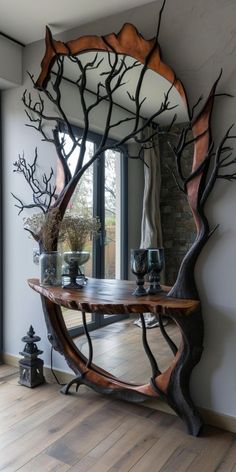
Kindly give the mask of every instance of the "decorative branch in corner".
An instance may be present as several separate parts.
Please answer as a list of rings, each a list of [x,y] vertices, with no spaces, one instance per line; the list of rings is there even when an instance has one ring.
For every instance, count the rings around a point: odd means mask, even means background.
[[[200,100],[193,108],[190,114],[191,119],[186,127],[183,128],[177,146],[172,149],[175,156],[177,172],[177,183],[186,195],[195,220],[197,232],[195,241],[184,258],[180,267],[177,279],[173,287],[167,296],[171,297],[195,299],[198,298],[198,294],[195,281],[194,270],[197,259],[202,249],[217,227],[210,229],[207,217],[205,213],[205,204],[212,191],[217,179],[223,179],[231,181],[236,180],[236,171],[233,167],[236,163],[236,157],[233,156],[233,148],[228,142],[236,138],[231,132],[233,125],[227,130],[221,139],[219,145],[216,147],[211,135],[211,118],[215,97],[220,95],[231,96],[228,94],[216,94],[216,89],[222,75],[222,71],[214,84],[207,100],[199,114],[194,119],[194,111]],[[184,149],[191,144],[194,144],[194,153],[191,174],[184,177],[182,162]],[[192,131],[193,136],[192,140],[187,138],[189,131]],[[227,168],[228,173],[221,173]]]

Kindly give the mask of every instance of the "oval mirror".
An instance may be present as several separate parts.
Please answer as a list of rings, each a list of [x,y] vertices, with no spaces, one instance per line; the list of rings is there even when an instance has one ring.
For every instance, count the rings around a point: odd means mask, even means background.
[[[189,120],[188,108],[182,84],[172,75],[172,81],[161,74],[129,55],[102,51],[85,51],[81,54],[57,58],[51,73],[52,81],[46,88],[53,94],[59,76],[61,84],[61,104],[65,120],[59,120],[55,133],[60,144],[57,178],[57,192],[60,193],[64,186],[76,173],[81,156],[81,147],[85,146],[83,161],[84,166],[92,159],[106,134],[106,147],[92,165],[88,166],[79,181],[68,204],[65,215],[67,229],[71,218],[83,218],[83,227],[79,227],[78,234],[86,233],[88,237],[72,242],[69,234],[60,247],[64,255],[65,284],[68,253],[82,251],[88,256],[81,268],[87,277],[110,278],[130,278],[129,263],[130,249],[134,247],[165,247],[165,268],[162,275],[162,284],[174,285],[181,261],[194,239],[195,227],[186,197],[180,190],[175,179],[175,163],[172,149],[178,141],[182,128]],[[143,371],[132,366],[132,359],[142,358],[142,347],[140,343],[140,322],[136,317],[88,314],[87,320],[94,346],[94,360],[101,368],[110,369],[122,379],[130,378],[134,381],[147,381],[148,360],[143,360]],[[165,370],[172,360],[172,354],[159,332],[158,318],[145,314],[147,327],[158,328],[149,332],[148,338],[154,354],[160,356],[160,367]],[[80,335],[83,329],[81,314],[71,310],[63,309],[65,323],[77,346],[86,356],[88,348],[86,337]],[[177,327],[169,321],[166,330],[177,345],[181,339]],[[99,220],[100,227],[98,236],[91,239],[91,225],[96,225],[95,219]],[[186,150],[186,173],[191,169],[192,148]],[[127,334],[131,348],[127,354]],[[112,353],[107,362],[107,352]]]

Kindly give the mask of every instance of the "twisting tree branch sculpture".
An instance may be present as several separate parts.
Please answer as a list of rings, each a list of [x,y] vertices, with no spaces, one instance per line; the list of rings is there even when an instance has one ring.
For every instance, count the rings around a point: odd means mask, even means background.
[[[60,161],[64,177],[64,185],[56,201],[51,199],[50,205],[57,208],[62,219],[74,191],[80,179],[89,166],[93,164],[99,156],[112,147],[108,143],[109,133],[123,125],[129,125],[129,130],[115,146],[120,146],[133,138],[141,148],[137,156],[129,156],[143,160],[143,150],[149,146],[150,138],[144,137],[144,132],[160,115],[175,108],[170,102],[170,95],[174,86],[187,104],[187,101],[183,87],[170,68],[162,63],[158,43],[161,18],[165,2],[160,12],[156,38],[146,42],[132,25],[125,25],[119,34],[100,38],[96,37],[87,37],[65,43],[54,40],[48,27],[46,34],[46,53],[42,63],[42,72],[37,80],[30,74],[31,81],[38,92],[38,99],[34,102],[30,93],[24,92],[23,100],[30,123],[28,125],[41,133],[43,141],[54,144]],[[232,137],[229,130],[216,150],[211,137],[210,123],[213,105],[216,95],[216,88],[220,79],[220,75],[213,87],[209,97],[198,116],[194,118],[195,111],[202,97],[189,112],[189,122],[183,129],[177,146],[173,150],[176,161],[177,175],[175,177],[179,187],[186,194],[195,219],[197,234],[195,242],[183,261],[176,283],[168,296],[184,298],[197,298],[197,291],[194,279],[194,268],[198,255],[211,234],[204,210],[205,204],[217,178],[235,180],[235,173],[221,174],[222,169],[229,169],[235,162],[231,155],[231,148],[226,144]],[[77,72],[70,81],[79,93],[78,105],[83,118],[84,126],[81,136],[77,136],[63,107],[61,90],[64,77],[65,59],[76,66]],[[141,114],[146,97],[141,98],[143,80],[148,69],[159,71],[170,81],[170,86],[157,110],[145,119]],[[98,148],[88,162],[84,163],[86,143],[91,126],[91,112],[102,103],[106,103],[107,109],[103,133]],[[115,106],[115,91],[123,89],[134,111],[123,119],[114,119],[113,111]],[[182,161],[184,149],[190,144],[194,144],[194,154],[191,174],[187,176],[183,175]],[[92,70],[100,74],[93,100],[88,101],[87,94],[88,77]],[[131,71],[139,68],[140,72],[134,92],[125,91],[126,81]],[[107,62],[95,52],[86,63],[79,54],[87,50],[86,44],[90,44],[88,50],[96,49],[107,53]],[[72,177],[68,162],[72,153],[78,155],[74,174]],[[136,44],[136,50],[131,52],[126,40],[127,34]],[[70,149],[65,150],[65,133],[69,135],[71,142]],[[130,54],[134,59],[132,63],[127,63],[126,55]],[[53,113],[47,112],[48,104],[53,104]],[[57,233],[56,228],[53,249],[57,246]],[[170,124],[169,130],[177,118],[175,114]],[[187,138],[190,130],[194,134],[192,139]],[[64,132],[64,137],[59,138],[58,131]],[[158,134],[158,130],[153,132],[152,137]],[[53,128],[50,124],[57,125],[57,130]]]
[[[137,155],[131,157],[143,160],[143,151],[148,145],[145,138],[140,137],[153,121],[167,111],[173,110],[177,105],[170,105],[170,94],[174,86],[179,88],[184,96],[182,85],[175,77],[172,71],[166,66],[168,78],[172,78],[169,89],[163,96],[163,100],[157,110],[146,118],[142,118],[142,110],[146,97],[141,98],[141,91],[144,78],[148,68],[156,68],[156,62],[161,68],[158,40],[160,22],[159,20],[156,39],[147,42],[138,34],[136,29],[130,25],[126,25],[117,37],[115,35],[100,39],[102,50],[107,51],[108,65],[104,64],[93,102],[88,102],[86,94],[87,88],[88,75],[91,71],[98,70],[105,59],[99,59],[97,52],[85,65],[78,54],[78,47],[74,49],[70,43],[63,45],[63,53],[61,49],[61,43],[53,40],[50,32],[47,28],[47,56],[50,48],[53,53],[53,60],[50,65],[47,76],[42,83],[40,77],[36,82],[33,76],[29,75],[34,86],[39,90],[38,99],[33,101],[31,93],[24,92],[22,99],[30,122],[28,126],[38,131],[42,136],[43,141],[54,144],[61,163],[64,176],[64,187],[55,202],[51,201],[52,207],[56,207],[59,211],[62,219],[77,184],[87,168],[93,164],[97,158],[107,150],[122,145],[131,139],[136,140],[140,145],[140,151]],[[77,137],[62,104],[62,95],[61,91],[65,58],[75,65],[77,69],[76,77],[71,81],[79,94],[79,104],[84,124],[82,135]],[[104,101],[107,107],[105,123],[102,136],[98,147],[89,161],[84,164],[84,158],[86,150],[86,142],[91,125],[91,112]],[[113,110],[115,106],[114,95],[117,90],[124,89],[128,75],[131,71],[140,67],[140,72],[134,93],[126,92],[127,98],[135,110],[126,117],[119,119],[114,118]],[[123,42],[127,32],[138,39],[140,44],[138,53],[130,65],[123,53]],[[129,132],[122,137],[114,147],[107,143],[111,132],[125,124],[129,124]],[[65,150],[65,138],[59,139],[58,130],[69,135],[72,143],[69,150]],[[77,153],[77,163],[72,177],[68,162],[73,152],[73,158]],[[46,101],[53,105],[53,114],[47,112]],[[55,227],[55,237],[52,249],[56,249],[57,239],[57,231]],[[53,122],[58,127],[56,132],[49,125]],[[144,42],[146,50],[142,51]],[[51,69],[54,64],[56,71]],[[157,134],[157,130],[153,135]]]
[[[158,134],[158,128],[145,137],[143,132],[164,113],[175,108],[171,101],[171,95],[174,88],[189,109],[184,89],[170,67],[163,63],[158,42],[161,18],[165,4],[164,0],[159,16],[156,38],[146,41],[132,25],[126,23],[118,35],[111,34],[104,37],[86,36],[65,43],[54,40],[48,27],[46,33],[46,50],[40,74],[37,80],[31,75],[32,82],[39,95],[35,102],[26,90],[23,99],[30,126],[41,134],[42,140],[53,144],[58,154],[64,179],[59,191],[50,186],[51,178],[45,176],[44,182],[45,190],[38,183],[34,173],[37,157],[31,168],[22,157],[16,165],[16,170],[24,174],[35,195],[33,204],[40,204],[42,212],[46,211],[50,225],[49,251],[57,248],[59,225],[79,181],[89,167],[107,150],[113,147],[109,143],[109,134],[121,126],[125,129],[125,133],[116,146],[120,146],[131,139],[140,144],[140,150],[137,156],[129,156],[143,160],[143,150],[149,147],[149,140]],[[119,299],[109,303],[109,313],[127,313],[147,310],[159,315],[161,331],[172,351],[174,357],[169,367],[161,372],[148,344],[145,324],[142,316],[143,344],[152,369],[150,384],[138,385],[120,380],[92,363],[92,346],[86,324],[85,311],[101,313],[101,305],[89,304],[89,289],[85,303],[75,302],[71,294],[65,299],[69,309],[75,306],[82,310],[84,326],[90,349],[89,360],[81,353],[68,334],[58,301],[58,293],[34,283],[29,284],[41,294],[48,331],[53,347],[64,355],[69,366],[74,370],[76,377],[63,389],[66,394],[73,382],[79,385],[83,383],[99,391],[135,401],[146,398],[162,397],[186,423],[191,434],[198,435],[202,427],[202,421],[191,399],[189,385],[191,371],[201,358],[203,337],[203,323],[194,276],[195,263],[200,252],[214,230],[210,230],[205,211],[205,205],[217,179],[236,180],[236,173],[232,167],[236,162],[233,156],[230,141],[235,138],[230,127],[216,148],[211,136],[211,116],[219,77],[216,81],[206,102],[199,114],[193,117],[201,98],[189,113],[189,121],[183,129],[178,143],[173,150],[176,162],[177,173],[175,177],[179,187],[186,195],[193,214],[197,230],[196,239],[183,261],[175,284],[169,293],[155,296],[138,306],[133,300],[122,305]],[[62,89],[66,62],[75,66],[76,74],[70,81],[73,87],[75,100],[79,98],[78,105],[84,124],[81,136],[77,135],[63,106]],[[148,117],[143,113],[146,97],[142,95],[142,85],[148,68],[159,74],[170,84],[162,101]],[[91,113],[101,104],[106,106],[103,134],[96,150],[89,160],[85,162],[86,143],[91,126]],[[161,318],[163,312],[175,321],[182,333],[182,341],[178,348],[166,333]],[[115,118],[113,112],[116,105],[115,98],[118,90],[125,91],[131,110],[126,117]],[[190,144],[194,145],[192,168],[189,175],[185,175],[183,163],[183,151]],[[99,78],[95,91],[88,100],[87,90],[90,72],[98,74]],[[129,75],[132,70],[139,70],[135,91],[125,90]],[[71,173],[69,163],[72,152],[76,157],[75,173]],[[66,134],[70,137],[71,146],[65,148]],[[87,62],[82,59],[85,51],[91,54]],[[29,207],[18,200],[20,210]],[[176,119],[175,114],[169,126],[168,133]],[[43,231],[37,237],[41,244]],[[106,53],[100,60],[98,52]],[[133,59],[132,64],[127,60],[127,56]],[[194,137],[189,138],[189,130]]]
[[[48,176],[44,172],[40,177],[36,175],[37,167],[38,153],[36,147],[35,152],[35,156],[32,164],[27,162],[24,156],[19,156],[18,160],[13,164],[14,168],[14,172],[22,174],[25,180],[29,186],[32,192],[32,196],[33,202],[28,204],[22,202],[22,200],[12,193],[13,197],[19,202],[15,205],[19,210],[19,215],[23,210],[28,209],[36,208],[44,213],[48,212],[55,200],[56,186],[51,182],[54,176],[54,172],[52,167]]]
[[[194,119],[194,107],[190,113],[191,119],[187,126],[183,128],[177,146],[173,148],[176,161],[177,175],[177,182],[179,187],[186,195],[195,220],[197,232],[195,241],[183,260],[178,275],[176,282],[169,293],[170,297],[197,299],[198,294],[195,282],[194,273],[194,268],[198,257],[203,247],[216,229],[210,230],[208,220],[205,213],[205,205],[217,179],[236,180],[236,171],[222,173],[222,170],[231,168],[236,162],[236,158],[232,156],[233,148],[227,143],[231,140],[236,138],[235,135],[230,134],[233,125],[229,128],[221,140],[218,146],[216,147],[211,135],[210,121],[215,97],[220,95],[216,93],[216,88],[221,76],[222,71],[212,88],[209,97],[198,116]],[[192,143],[194,144],[194,154],[192,168],[190,175],[185,176],[183,172],[183,150]],[[188,140],[187,136],[191,129],[194,138]]]

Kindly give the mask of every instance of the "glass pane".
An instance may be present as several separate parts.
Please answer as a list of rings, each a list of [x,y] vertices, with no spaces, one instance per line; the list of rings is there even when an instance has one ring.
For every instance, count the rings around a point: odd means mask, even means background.
[[[105,271],[105,278],[120,278],[120,218],[121,220],[120,211],[120,161],[121,155],[119,151],[109,150],[105,154],[105,236],[106,234],[105,243],[105,265],[104,263]]]
[[[81,178],[74,193],[70,203],[70,210],[79,215],[85,218],[93,218],[93,166],[89,166]],[[93,242],[89,234],[82,250],[90,252],[90,259],[86,264],[84,268],[84,272],[88,277],[92,277],[93,270],[92,269],[92,262],[93,258],[92,254],[93,250]],[[94,154],[94,143],[87,140],[86,145],[86,153],[84,159],[84,163],[88,162]],[[71,167],[74,168],[74,163],[71,159]]]
[[[89,166],[81,178],[68,205],[67,211],[84,218],[93,218],[93,166]],[[63,315],[67,328],[71,329],[82,326],[82,316],[80,312],[63,308]],[[93,272],[92,264],[93,258],[92,252],[93,250],[93,242],[89,234],[83,246],[83,250],[90,252],[90,258],[83,268],[81,267],[82,271],[87,277],[91,277]],[[72,176],[74,175],[79,156],[78,149],[74,150],[68,159],[68,163]],[[71,139],[67,134],[59,133],[59,139],[64,141],[64,147],[67,155],[70,151],[73,144]],[[90,160],[94,153],[94,143],[90,141],[86,141],[86,152],[84,158],[84,164]],[[61,249],[63,252],[70,251],[71,249],[66,241]],[[88,313],[87,312],[86,317],[88,324],[93,322],[92,314]]]
[[[85,218],[93,218],[93,166],[89,166],[81,178],[68,205],[68,211]],[[82,270],[88,277],[92,277],[92,262],[93,258],[92,254],[93,248],[93,243],[89,234],[82,249],[90,253],[90,258]],[[78,149],[74,150],[68,159],[68,165],[72,175],[74,174],[78,160]],[[90,141],[86,141],[86,150],[84,158],[84,164],[90,160],[94,153],[94,143]],[[60,140],[64,139],[64,147],[67,154],[69,153],[73,145],[71,138],[67,134],[59,133]],[[62,248],[64,252],[71,250],[65,243]]]

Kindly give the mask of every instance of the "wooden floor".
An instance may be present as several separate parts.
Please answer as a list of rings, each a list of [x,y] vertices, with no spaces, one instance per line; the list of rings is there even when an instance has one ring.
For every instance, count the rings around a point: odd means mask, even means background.
[[[95,393],[83,386],[75,393],[66,396],[60,395],[58,385],[46,384],[35,389],[29,389],[19,385],[13,371],[5,366],[0,366],[0,470],[6,472],[47,472],[51,471],[64,472],[124,472],[128,471],[137,472],[214,472],[236,472],[236,435],[213,428],[206,427],[201,438],[194,438],[187,435],[183,424],[177,417],[141,406],[110,399]]]
[[[66,308],[62,308],[62,311],[65,323],[67,328],[70,329],[74,328],[78,326],[82,326],[82,315],[80,311],[74,310],[70,310]],[[87,316],[87,322],[93,321],[92,320],[92,315],[88,313]]]
[[[102,368],[109,371],[114,375],[124,380],[136,383],[144,383],[149,382],[151,375],[151,369],[149,361],[144,351],[142,340],[142,329],[134,325],[133,319],[124,319],[124,321],[117,322],[91,332],[91,338],[93,343],[94,355],[94,363],[98,365]],[[151,349],[158,361],[158,365],[161,371],[165,370],[170,364],[174,356],[162,335],[159,328],[147,329],[147,338]],[[174,323],[169,323],[166,329],[172,340],[179,346],[181,337],[179,330]],[[88,346],[86,336],[73,339],[81,351],[87,356],[88,354]]]

